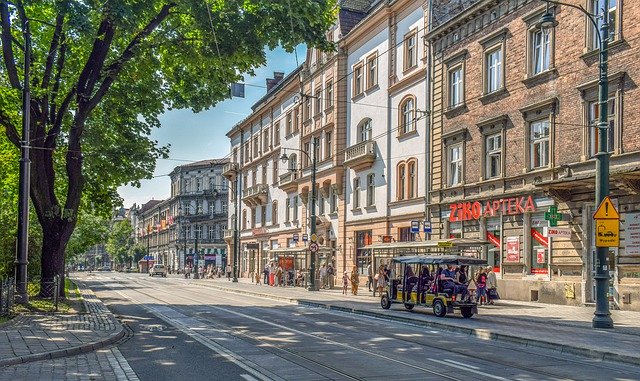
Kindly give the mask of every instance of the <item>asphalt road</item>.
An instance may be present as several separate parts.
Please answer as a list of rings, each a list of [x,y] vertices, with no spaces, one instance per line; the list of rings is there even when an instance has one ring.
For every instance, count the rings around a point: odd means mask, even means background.
[[[151,278],[143,274],[97,273],[85,279],[86,283],[131,330],[129,338],[117,346],[141,380],[365,380],[640,380],[640,367],[636,367],[581,358],[548,350],[474,338],[461,334],[424,328],[356,315],[300,306],[273,300],[218,291],[206,286],[207,282],[226,282],[226,280],[187,280],[179,277]]]

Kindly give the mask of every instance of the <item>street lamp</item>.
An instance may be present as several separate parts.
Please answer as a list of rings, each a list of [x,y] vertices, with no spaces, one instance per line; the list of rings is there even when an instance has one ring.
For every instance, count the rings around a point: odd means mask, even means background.
[[[546,29],[553,28],[558,24],[554,16],[549,10],[549,4],[563,5],[577,9],[584,13],[594,26],[597,32],[599,28],[598,40],[599,44],[599,94],[598,151],[595,156],[596,160],[596,166],[595,197],[596,205],[600,205],[603,200],[609,193],[609,157],[607,128],[610,128],[607,121],[608,117],[608,63],[608,26],[609,0],[602,0],[602,15],[591,14],[582,7],[571,4],[548,0],[541,0],[547,2],[547,10],[537,25],[541,28]],[[596,247],[596,273],[594,277],[596,284],[596,308],[592,322],[592,328],[613,328],[613,320],[611,319],[608,302],[608,283],[609,279],[607,265],[608,247]],[[602,23],[599,27],[597,20],[602,16]]]
[[[313,158],[305,151],[297,149],[287,148],[288,149],[304,153],[308,159],[312,161],[311,183],[311,196],[310,219],[311,227],[310,232],[312,237],[315,237],[316,229],[316,212],[315,208],[316,202],[316,170],[318,138],[313,138]],[[312,252],[310,256],[310,282],[308,290],[311,291],[317,291],[318,289],[315,282],[316,262],[316,253]],[[288,162],[289,158],[284,151],[280,159],[284,162]],[[295,168],[290,168],[291,172],[297,169]]]

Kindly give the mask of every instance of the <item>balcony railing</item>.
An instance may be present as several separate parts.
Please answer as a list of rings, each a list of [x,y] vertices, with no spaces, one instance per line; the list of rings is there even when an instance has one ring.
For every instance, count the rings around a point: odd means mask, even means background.
[[[238,170],[238,163],[235,163],[231,162],[226,164],[223,167],[222,176],[226,177],[227,178],[231,178],[235,176]]]
[[[248,188],[244,190],[243,195],[243,199],[247,204],[252,206],[259,205],[266,203],[268,194],[268,185],[264,184],[259,184]]]
[[[288,171],[288,172],[282,175],[280,175],[279,180],[279,187],[285,191],[292,190],[296,189],[298,181],[299,175],[300,174],[296,171]]]
[[[344,165],[356,170],[370,169],[375,161],[377,149],[376,142],[372,140],[368,140],[346,148],[345,155]]]

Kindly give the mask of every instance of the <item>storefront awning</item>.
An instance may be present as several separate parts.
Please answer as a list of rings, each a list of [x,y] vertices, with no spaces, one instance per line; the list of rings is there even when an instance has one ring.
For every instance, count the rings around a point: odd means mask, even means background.
[[[382,243],[377,243],[365,246],[361,249],[368,249],[377,251],[394,250],[409,250],[414,249],[418,250],[423,249],[439,248],[458,249],[481,247],[490,243],[489,241],[469,238],[453,238],[451,239],[419,241],[402,242]]]

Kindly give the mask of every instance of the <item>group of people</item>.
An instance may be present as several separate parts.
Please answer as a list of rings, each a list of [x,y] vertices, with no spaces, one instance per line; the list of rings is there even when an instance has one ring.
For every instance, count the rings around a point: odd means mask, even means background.
[[[223,271],[221,267],[211,264],[206,266],[198,266],[196,270],[190,265],[185,266],[184,270],[176,270],[176,274],[177,273],[183,272],[185,278],[191,278],[192,274],[193,274],[197,271],[200,279],[208,279],[221,278],[223,274]]]
[[[281,287],[288,286],[303,286],[304,272],[299,269],[297,271],[293,269],[285,269],[276,261],[271,261],[262,269],[262,283],[259,271],[255,273],[255,284],[262,284],[276,287],[281,286]]]
[[[465,264],[458,267],[451,265],[447,265],[447,268],[442,270],[437,278],[441,281],[441,286],[442,290],[451,290],[455,294],[461,294],[464,299],[470,300],[471,296],[469,290],[470,286],[475,286],[475,301],[479,304],[494,304],[494,299],[498,298],[496,276],[491,267],[480,267],[470,279],[468,272],[469,268]]]

